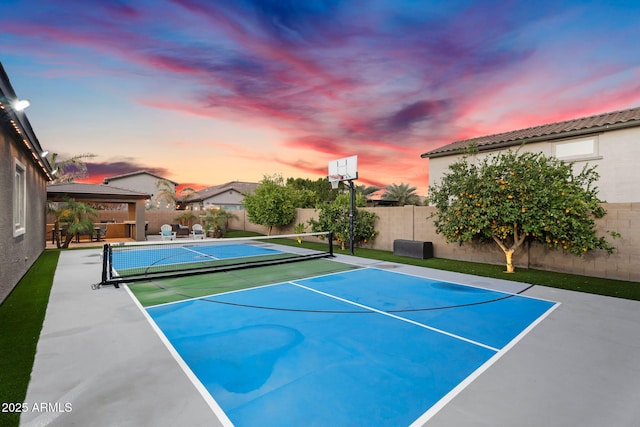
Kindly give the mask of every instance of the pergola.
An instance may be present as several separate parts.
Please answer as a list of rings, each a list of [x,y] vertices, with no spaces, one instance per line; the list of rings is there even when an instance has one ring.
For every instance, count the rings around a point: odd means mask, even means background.
[[[63,202],[71,198],[75,199],[76,201],[90,203],[120,203],[127,204],[128,208],[128,223],[135,224],[135,232],[131,237],[137,241],[145,240],[145,201],[150,199],[150,195],[129,190],[100,184],[71,183],[47,184],[47,200],[51,202]]]

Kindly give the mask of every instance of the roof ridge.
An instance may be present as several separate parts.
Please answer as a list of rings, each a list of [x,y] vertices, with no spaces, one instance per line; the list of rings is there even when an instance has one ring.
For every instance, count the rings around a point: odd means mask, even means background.
[[[177,186],[179,183],[169,179],[161,176],[146,169],[139,170],[121,174],[103,178],[103,183],[108,185],[108,181],[116,179],[128,177],[143,174],[147,174],[162,180],[165,180],[170,182]]]
[[[634,108],[618,110],[610,112],[590,115],[589,116],[577,117],[572,119],[564,120],[537,125],[498,133],[485,135],[468,139],[466,140],[471,140],[476,139],[501,135],[529,130],[533,129],[562,124],[579,121],[587,120],[599,117],[609,116],[617,114],[622,113],[630,112],[634,110],[640,110],[640,106]]]
[[[618,123],[624,123],[632,121],[637,121],[640,126],[640,106],[627,109],[618,110],[560,121],[523,128],[456,141],[450,143],[422,154],[421,157],[429,157],[433,154],[449,152],[463,148],[471,142],[476,142],[480,146],[489,147],[500,144],[548,136],[561,135],[581,131],[588,133],[591,129],[610,125]]]

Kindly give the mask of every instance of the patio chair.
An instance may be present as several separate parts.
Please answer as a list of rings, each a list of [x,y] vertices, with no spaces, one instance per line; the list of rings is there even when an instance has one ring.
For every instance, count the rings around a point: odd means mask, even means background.
[[[189,231],[189,227],[181,225],[182,224],[171,224],[172,229],[174,232],[176,237],[184,237],[188,238],[190,233]]]
[[[205,235],[203,228],[201,224],[194,224],[192,227],[191,237],[194,239],[204,239]]]
[[[172,226],[168,224],[163,224],[161,227],[160,235],[161,235],[162,240],[173,240],[176,238],[176,234],[177,233],[172,230]]]
[[[106,239],[107,231],[108,224],[105,222],[101,222],[96,228],[95,226],[96,236],[96,241],[103,241]]]

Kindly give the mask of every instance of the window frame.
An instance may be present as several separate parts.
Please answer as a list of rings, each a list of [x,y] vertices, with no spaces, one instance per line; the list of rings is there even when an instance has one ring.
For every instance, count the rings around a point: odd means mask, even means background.
[[[12,215],[13,225],[13,236],[18,237],[26,233],[26,211],[27,207],[26,203],[27,197],[27,184],[26,180],[27,170],[26,166],[16,158],[14,159],[13,176],[13,184],[12,189],[13,193],[12,198],[13,211]]]
[[[553,156],[560,160],[572,162],[579,161],[598,160],[603,158],[599,153],[599,140],[598,135],[593,135],[593,136],[576,139],[565,140],[556,142],[553,145]],[[592,142],[592,151],[587,152],[558,156],[558,148],[562,146],[568,146],[572,144],[578,144],[590,141]]]

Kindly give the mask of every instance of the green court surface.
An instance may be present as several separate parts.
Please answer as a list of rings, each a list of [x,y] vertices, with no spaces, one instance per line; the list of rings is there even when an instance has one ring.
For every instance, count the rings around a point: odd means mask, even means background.
[[[210,295],[277,283],[355,269],[359,267],[325,259],[317,259],[299,262],[223,272],[148,281],[129,284],[128,287],[144,307],[173,302]]]
[[[127,269],[118,269],[118,275],[124,278],[130,276],[137,276],[143,274],[151,274],[162,273],[167,271],[176,272],[194,270],[214,269],[220,267],[238,265],[238,258],[228,258],[224,259],[211,259],[203,261],[194,262],[174,263],[140,267]],[[296,254],[282,253],[276,253],[267,255],[255,256],[250,257],[247,261],[254,263],[285,260],[295,258]]]

